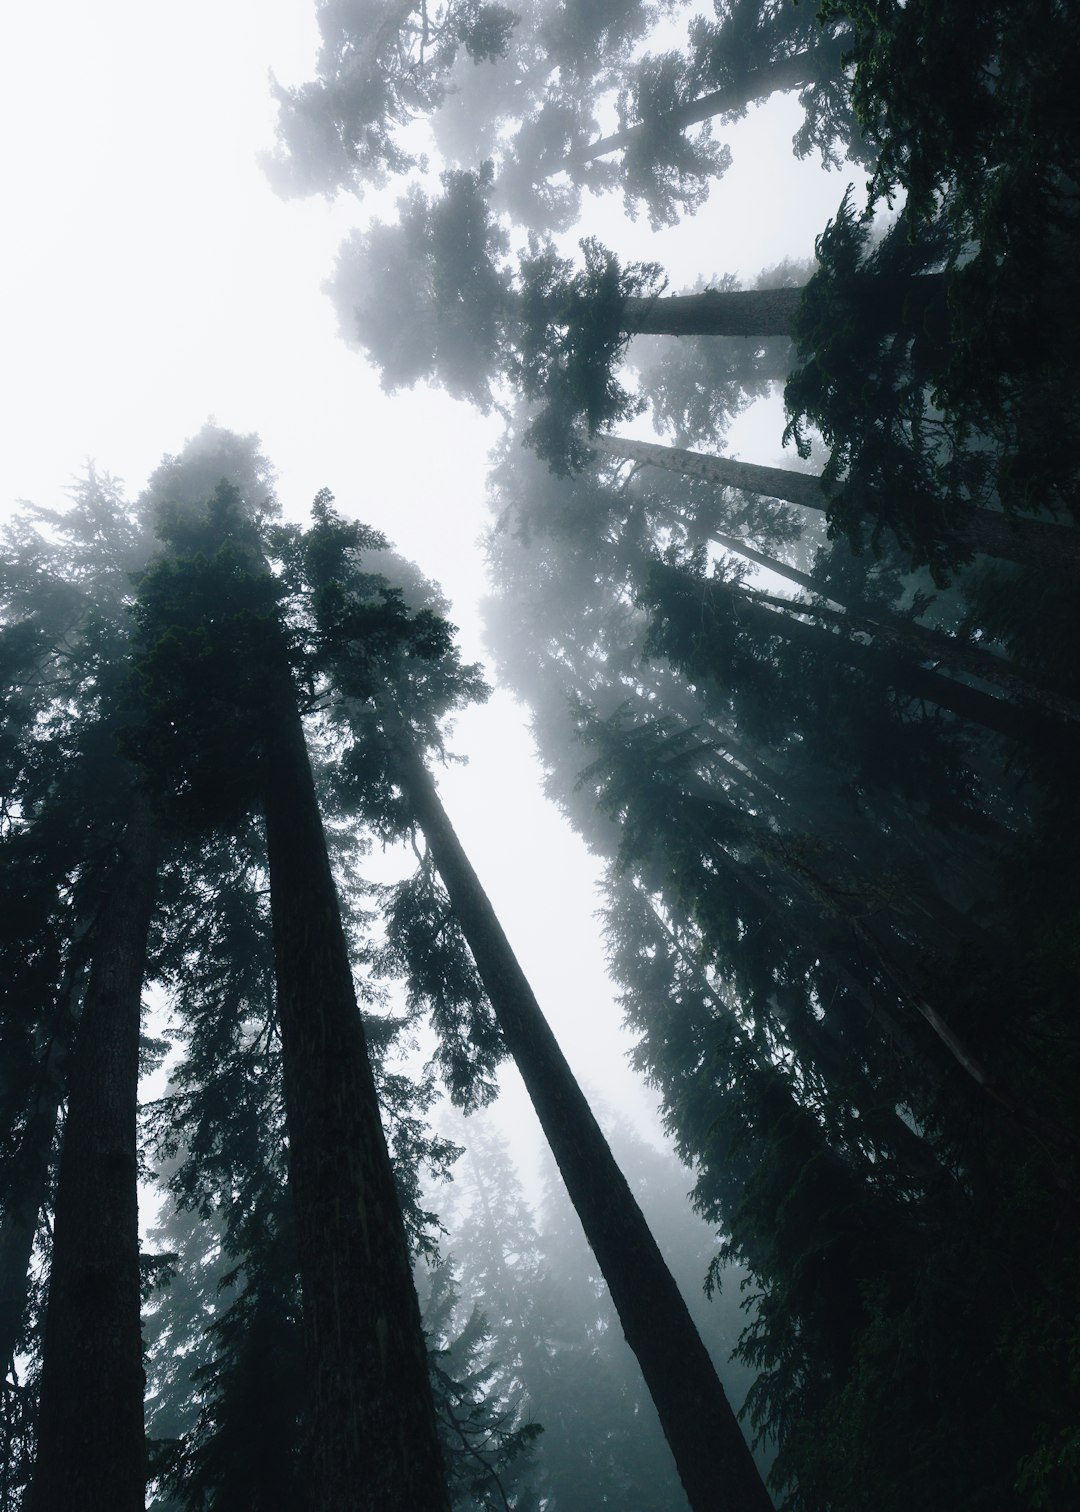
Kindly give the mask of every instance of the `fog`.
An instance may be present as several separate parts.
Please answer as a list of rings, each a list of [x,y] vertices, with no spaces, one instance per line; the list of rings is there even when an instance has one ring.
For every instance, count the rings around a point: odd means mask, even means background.
[[[2,1256],[31,1245],[12,1290],[1,1512],[23,1508],[37,1446],[54,1444],[33,1512],[104,1476],[106,1505],[160,1507],[427,1506],[447,1458],[454,1507],[697,1509],[1067,1505],[1072,1464],[1069,1262],[1076,1248],[1073,789],[1076,728],[1074,349],[1075,128],[1056,82],[1068,50],[1055,14],[1019,34],[1002,1],[969,53],[951,80],[923,67],[929,44],[854,13],[763,3],[394,7],[381,0],[155,10],[111,0],[91,12],[65,1],[0,20],[4,141],[3,602],[7,1009]],[[62,1126],[96,1128],[76,1092],[109,906],[127,875],[159,878],[145,961],[139,1198],[150,1462],[137,1427],[132,1298],[89,1306],[62,1266],[74,1219],[52,1221]],[[303,712],[344,920],[340,949],[301,923],[318,882],[284,905],[286,803],[273,838],[273,741]],[[300,1073],[295,1045],[338,991],[317,973],[349,948],[394,1170],[305,1179],[361,1115],[356,1045]],[[50,1371],[44,1299],[52,1262],[56,1318],[127,1309],[126,1428],[99,1403],[63,1437],[99,1344]],[[381,1297],[406,1297],[411,1263],[425,1314],[440,1451],[405,1299],[315,1314],[359,1275],[360,1226]],[[360,1195],[395,1179],[405,1230],[373,1245]],[[298,1108],[306,1095],[344,1120],[308,1160]],[[408,1405],[416,1466],[392,1465],[393,1403]],[[128,1294],[138,1285],[131,1190],[102,1226],[128,1235]],[[251,628],[275,593],[282,638],[268,649]],[[403,1332],[360,1342],[364,1307]],[[728,458],[775,469],[771,481],[723,474]],[[295,1025],[282,973],[294,926]],[[957,59],[976,33],[947,18]]]

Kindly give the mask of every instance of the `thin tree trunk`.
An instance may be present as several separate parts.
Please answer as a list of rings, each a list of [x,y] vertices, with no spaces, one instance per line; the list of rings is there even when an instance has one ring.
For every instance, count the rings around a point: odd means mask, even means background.
[[[588,438],[588,445],[600,454],[637,461],[789,503],[827,514],[830,498],[819,476],[790,469],[760,466],[718,456],[621,437],[597,434]],[[1080,567],[1080,529],[1031,518],[1013,519],[994,511],[972,507],[965,515],[960,536],[971,550],[1039,570],[1060,573],[1063,567]]]
[[[573,1203],[609,1289],[628,1342],[640,1364],[690,1504],[698,1512],[770,1512],[772,1505],[707,1353],[642,1214],[547,1023],[439,799],[435,785],[400,718],[387,709],[387,723],[397,758],[396,770],[412,812],[425,835],[508,1046],[522,1076]]]
[[[855,610],[808,575],[750,546],[746,541],[711,530],[709,538],[821,598],[828,598],[840,608],[792,601],[792,606],[809,617],[852,631],[871,635],[880,645],[901,651],[919,661],[936,661],[1001,688],[1020,704],[1035,705],[1039,712],[1072,721],[1080,720],[1080,702],[1033,683],[1010,662],[979,646],[879,608],[867,611]],[[785,608],[789,602],[762,595],[761,601]]]
[[[78,1005],[84,983],[86,923],[74,936],[52,1017],[51,1033],[42,1061],[23,1133],[6,1174],[3,1221],[0,1225],[0,1353],[5,1371],[10,1364],[16,1349],[29,1290],[29,1270],[38,1223],[48,1195],[50,1162],[64,1089],[66,1061],[78,1020]]]
[[[956,715],[959,719],[982,726],[1010,741],[1027,742],[1038,731],[1031,715],[1012,704],[924,667],[908,654],[891,654],[885,648],[858,642],[845,635],[838,635],[796,618],[801,606],[793,602],[755,593],[740,593],[741,614],[757,623],[765,634],[778,634],[817,657],[827,657],[867,672],[873,679],[892,687],[900,694],[931,703]]]
[[[449,1502],[418,1307],[397,1191],[385,1139],[304,737],[291,682],[282,677],[272,736],[264,749],[262,782],[269,862],[273,936],[289,1142],[289,1174],[295,1209],[309,1375],[309,1504],[313,1512],[355,1512],[362,1507],[387,1512],[448,1512]]]
[[[782,59],[769,67],[748,71],[740,75],[737,83],[701,96],[665,114],[664,122],[681,131],[718,115],[738,112],[755,102],[777,93],[801,88],[812,82],[819,59],[816,50],[807,50]],[[646,120],[595,141],[580,151],[569,153],[563,165],[569,172],[598,158],[632,145],[648,132],[653,122]]]
[[[51,1273],[45,1324],[37,1460],[31,1496],[32,1512],[141,1512],[145,1502],[146,1460],[143,1411],[136,1132],[140,1019],[148,934],[155,894],[158,842],[146,799],[136,793],[129,822],[118,845],[119,861],[95,922],[87,992],[68,1079],[68,1100],[55,1210]]]

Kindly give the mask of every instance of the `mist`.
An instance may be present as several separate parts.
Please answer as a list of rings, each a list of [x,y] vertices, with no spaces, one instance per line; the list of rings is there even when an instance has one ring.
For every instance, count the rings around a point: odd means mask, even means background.
[[[114,0],[90,20],[70,6],[6,16],[7,207],[0,730],[0,1336],[4,1357],[0,1512],[324,1509],[717,1512],[1070,1507],[1076,1499],[1077,1028],[1077,532],[1074,32],[1060,8],[1026,4],[879,7],[752,0],[401,4],[275,0],[253,17],[195,5],[166,21]]]

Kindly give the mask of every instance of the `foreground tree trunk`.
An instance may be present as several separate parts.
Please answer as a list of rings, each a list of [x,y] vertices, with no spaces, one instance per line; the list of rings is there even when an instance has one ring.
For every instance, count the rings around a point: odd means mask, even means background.
[[[141,1001],[159,848],[146,800],[137,795],[94,927],[90,976],[68,1079],[68,1101],[55,1210],[51,1273],[45,1324],[37,1460],[31,1496],[32,1512],[141,1512],[145,1502],[146,1467],[140,1308],[136,1125]]]
[[[289,1142],[289,1177],[295,1208],[309,1379],[309,1501],[312,1512],[440,1512],[449,1502],[411,1265],[333,881],[304,737],[291,680],[282,674],[262,764],[262,789],[270,872],[272,923]]]
[[[653,465],[824,513],[829,509],[829,496],[819,475],[788,469],[760,466],[708,454],[622,437],[598,434],[588,437],[588,445],[600,454]],[[1080,567],[1080,530],[1026,517],[1014,519],[992,510],[972,508],[965,515],[960,535],[970,550],[1039,570],[1059,573],[1063,567]]]
[[[78,1003],[84,983],[85,928],[73,942],[54,1011],[50,1038],[40,1069],[22,1136],[5,1176],[3,1221],[0,1225],[0,1354],[6,1371],[16,1351],[29,1289],[29,1268],[40,1215],[48,1196],[50,1163],[65,1083],[65,1062],[76,1030]]]
[[[558,1045],[440,801],[435,785],[399,716],[386,709],[387,724],[396,754],[396,771],[412,813],[424,833],[510,1051],[521,1074],[572,1201],[607,1284],[627,1341],[638,1359],[693,1512],[770,1512],[772,1505],[708,1355],[645,1220]]]

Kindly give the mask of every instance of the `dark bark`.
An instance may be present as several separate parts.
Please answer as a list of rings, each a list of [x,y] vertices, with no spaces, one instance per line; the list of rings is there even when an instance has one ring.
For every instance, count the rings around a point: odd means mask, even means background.
[[[607,1284],[627,1341],[639,1362],[691,1506],[698,1512],[770,1512],[772,1505],[706,1351],[647,1224],[554,1037],[443,808],[432,779],[400,720],[388,712],[387,719],[397,756],[397,773],[413,814],[427,840],[510,1051],[521,1074],[578,1216]]]
[[[719,115],[740,112],[753,103],[777,93],[804,87],[813,81],[818,60],[815,52],[805,51],[782,59],[770,67],[742,72],[736,83],[701,96],[666,114],[662,120],[679,131]],[[611,152],[624,149],[642,138],[654,124],[650,121],[644,121],[597,140],[577,152],[569,154],[564,165],[569,172]]]
[[[819,476],[790,469],[760,466],[723,457],[598,433],[587,441],[596,452],[661,467],[827,514],[831,500]],[[1041,571],[1060,573],[1063,568],[1080,568],[1080,530],[1041,520],[1008,517],[993,510],[970,508],[956,527],[957,536],[970,550]]]
[[[883,683],[902,696],[934,704],[964,720],[994,732],[1013,742],[1028,742],[1036,731],[1032,716],[1009,703],[922,666],[909,656],[892,654],[884,648],[859,642],[845,635],[837,635],[795,617],[801,607],[789,600],[771,599],[766,594],[740,593],[740,617],[746,625],[755,625],[763,635],[780,635],[816,659],[828,659],[865,671],[875,683]]]
[[[436,1512],[450,1507],[402,1214],[385,1139],[303,732],[291,683],[283,676],[261,768],[270,875],[273,936],[289,1142],[289,1175],[295,1209],[309,1378],[309,1498],[311,1512],[353,1512],[364,1506],[384,1512]]]
[[[790,336],[803,293],[802,288],[781,288],[768,290],[705,291],[693,294],[625,298],[623,305],[622,329],[630,335],[643,334],[680,336],[705,335],[744,337]]]
[[[1071,698],[1032,683],[1017,667],[985,648],[877,607],[854,610],[811,576],[751,546],[747,541],[712,530],[709,539],[816,595],[840,606],[837,610],[821,604],[799,606],[800,610],[820,621],[872,636],[880,645],[901,651],[920,661],[934,661],[1000,687],[1020,704],[1032,704],[1042,713],[1073,721],[1080,720],[1080,704]]]
[[[137,795],[93,929],[91,966],[84,1007],[69,1071],[67,1108],[56,1201],[50,1281],[45,1324],[37,1460],[31,1496],[32,1512],[141,1512],[145,1502],[146,1456],[143,1416],[144,1380],[141,1343],[136,1128],[141,999],[157,869],[157,838],[145,799]]]
[[[0,1354],[6,1370],[15,1352],[26,1307],[29,1284],[29,1268],[40,1215],[48,1195],[50,1162],[65,1085],[65,1064],[75,1032],[79,1000],[84,983],[86,925],[74,940],[56,1003],[49,1039],[40,1067],[21,1140],[5,1174],[3,1222],[0,1226]]]

